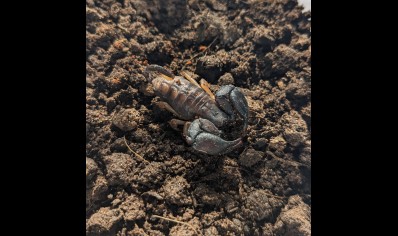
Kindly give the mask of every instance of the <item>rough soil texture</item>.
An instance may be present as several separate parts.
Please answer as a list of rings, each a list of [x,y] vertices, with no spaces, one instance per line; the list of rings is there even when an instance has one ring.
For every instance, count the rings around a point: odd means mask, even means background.
[[[142,0],[126,1],[106,0],[100,1],[86,0],[86,53],[87,85],[86,110],[86,235],[311,235],[311,47],[310,12],[303,13],[295,0],[247,1],[229,0]],[[143,72],[147,64],[159,64],[178,74],[183,68],[195,74],[195,79],[203,78],[210,82],[215,92],[220,85],[231,84],[240,87],[247,97],[250,108],[249,128],[244,147],[226,155],[212,156],[200,154],[187,145],[179,132],[172,129],[167,122],[174,117],[156,105],[157,98],[151,94]],[[184,222],[183,224],[159,218],[158,216]]]

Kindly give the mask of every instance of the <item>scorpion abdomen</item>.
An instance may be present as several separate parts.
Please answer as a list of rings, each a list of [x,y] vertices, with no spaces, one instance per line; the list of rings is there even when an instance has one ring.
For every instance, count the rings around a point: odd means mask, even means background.
[[[166,80],[162,78],[154,79],[152,83],[158,96],[164,101],[168,103],[183,119],[189,120],[195,118],[196,115],[212,121],[217,126],[221,126],[227,118],[223,112],[218,108],[215,101],[201,88],[193,84],[184,78],[182,77],[176,77],[172,80]]]

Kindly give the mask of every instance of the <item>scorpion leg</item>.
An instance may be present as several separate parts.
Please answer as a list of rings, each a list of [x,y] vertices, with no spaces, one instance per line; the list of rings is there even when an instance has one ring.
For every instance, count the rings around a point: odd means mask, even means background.
[[[184,126],[184,130],[187,122],[183,120],[177,119],[171,119],[169,122],[169,124],[173,129],[177,131],[181,131],[181,129],[177,128],[180,126]]]
[[[242,142],[241,138],[232,141],[228,141],[223,139],[219,136],[221,132],[211,121],[202,118],[198,118],[191,122],[185,123],[184,128],[184,135],[188,144],[192,145],[194,149],[200,152],[211,155],[225,154],[240,146]]]
[[[164,110],[166,110],[170,112],[174,115],[180,118],[184,118],[180,116],[168,103],[161,101],[157,102],[156,101],[156,105],[160,108]]]
[[[202,79],[200,80],[200,84],[202,88],[213,100],[215,99],[215,95],[213,94],[209,88],[210,86],[208,82],[206,80]]]
[[[184,70],[180,72],[181,75],[193,84],[197,86],[202,88],[212,99],[215,99],[215,95],[213,94],[209,88],[209,85],[207,81],[203,79],[200,80],[200,85],[198,84],[196,80],[193,79],[191,75],[186,71]]]
[[[235,110],[244,121],[243,136],[245,136],[247,131],[248,123],[248,116],[249,110],[247,101],[245,97],[239,89],[232,85],[225,85],[218,90],[216,94],[216,101],[221,109],[229,115],[234,120],[234,112]]]
[[[183,71],[180,72],[181,75],[190,82],[198,87],[200,87],[200,85],[196,82],[198,81],[194,80],[188,71],[183,70]]]

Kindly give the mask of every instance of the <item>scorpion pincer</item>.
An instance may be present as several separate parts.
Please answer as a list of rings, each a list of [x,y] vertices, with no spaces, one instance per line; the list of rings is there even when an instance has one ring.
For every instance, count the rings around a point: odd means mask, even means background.
[[[232,85],[222,85],[215,95],[211,92],[206,81],[202,79],[199,84],[185,71],[181,71],[181,76],[176,76],[170,71],[158,65],[150,65],[145,68],[144,75],[150,83],[151,82],[155,93],[163,101],[157,104],[162,108],[171,112],[180,119],[173,119],[169,122],[172,127],[177,130],[177,125],[183,125],[183,135],[187,143],[199,152],[212,155],[224,154],[233,150],[242,145],[242,138],[246,135],[246,131],[248,126],[248,104],[246,98],[239,89]],[[243,120],[243,129],[240,137],[231,141],[225,140],[220,136],[223,132],[219,129],[233,122],[238,118],[236,114]]]

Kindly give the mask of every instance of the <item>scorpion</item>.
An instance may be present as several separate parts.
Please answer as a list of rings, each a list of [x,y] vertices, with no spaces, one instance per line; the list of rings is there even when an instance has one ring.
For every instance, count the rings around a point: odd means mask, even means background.
[[[169,111],[180,119],[172,119],[168,122],[173,129],[178,130],[178,126],[183,126],[183,136],[188,144],[192,146],[194,150],[205,154],[214,155],[225,154],[239,147],[243,144],[242,138],[246,135],[248,124],[248,104],[246,99],[240,89],[232,85],[222,85],[215,95],[210,91],[208,83],[203,79],[200,80],[200,84],[186,71],[180,71],[181,76],[176,76],[169,70],[158,65],[153,64],[147,66],[144,72],[144,76],[152,85],[155,95],[159,96],[162,101],[157,103],[161,109]],[[220,137],[223,133],[220,129],[234,122],[237,118],[236,113],[243,121],[243,129],[239,138],[231,141],[226,140]]]

